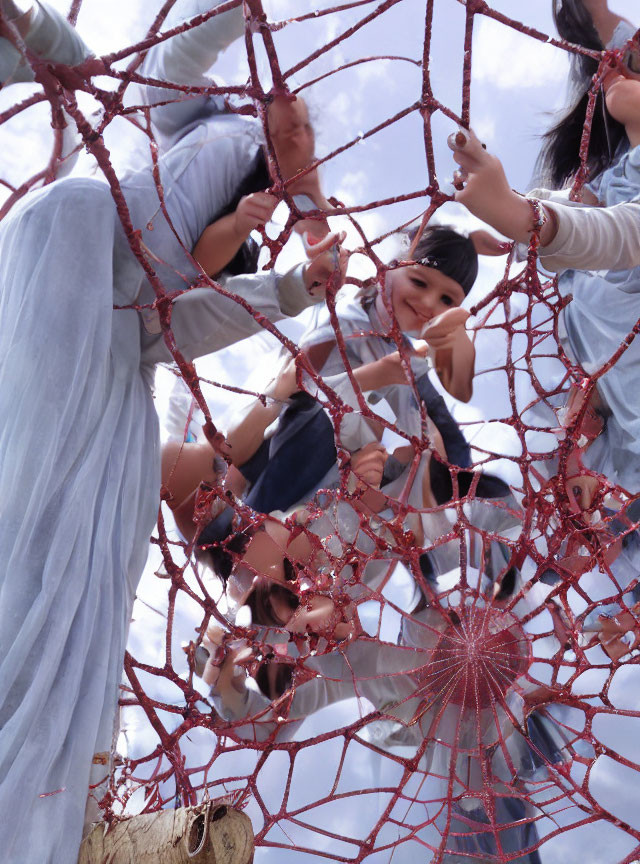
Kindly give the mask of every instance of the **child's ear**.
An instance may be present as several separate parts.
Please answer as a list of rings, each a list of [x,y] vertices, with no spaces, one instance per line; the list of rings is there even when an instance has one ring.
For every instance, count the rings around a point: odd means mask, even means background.
[[[501,256],[507,254],[511,247],[511,243],[499,240],[487,231],[483,230],[477,230],[468,234],[478,255],[497,256]]]

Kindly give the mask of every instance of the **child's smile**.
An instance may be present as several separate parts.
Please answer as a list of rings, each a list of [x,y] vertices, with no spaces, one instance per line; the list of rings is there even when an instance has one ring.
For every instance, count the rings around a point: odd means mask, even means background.
[[[462,287],[454,280],[434,268],[417,264],[396,269],[388,274],[393,311],[401,330],[407,333],[420,332],[425,324],[448,309],[461,305],[465,296]]]

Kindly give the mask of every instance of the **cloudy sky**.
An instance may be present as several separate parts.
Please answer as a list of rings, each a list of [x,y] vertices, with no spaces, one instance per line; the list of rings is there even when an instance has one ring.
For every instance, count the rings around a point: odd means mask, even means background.
[[[539,136],[565,101],[568,64],[564,52],[522,35],[480,15],[474,29],[471,122],[479,136],[502,158],[513,187],[523,191],[529,187],[539,146]],[[421,69],[399,61],[376,61],[336,74],[306,91],[317,130],[318,152],[321,156],[362,134],[418,99],[421,89]],[[322,169],[326,191],[351,206],[417,190],[427,184],[421,118],[415,113],[375,136],[361,141]],[[366,56],[393,55],[421,59],[424,31],[424,0],[405,0],[294,76],[296,86],[353,60]],[[84,0],[78,21],[78,29],[96,55],[118,50],[142,38],[161,3],[152,0]],[[433,34],[432,77],[435,97],[455,111],[460,112],[465,9],[455,0],[437,0]],[[1,177],[15,184],[44,166],[49,137],[47,111],[41,106],[23,114],[0,129]],[[274,35],[282,67],[287,69],[360,19],[369,7],[361,8],[284,27]],[[589,828],[573,839],[566,834],[541,856],[546,864],[572,861],[570,849],[586,864],[608,864],[613,835]],[[254,346],[250,362],[246,345],[238,345],[202,365],[208,377],[244,386],[261,386],[251,369],[256,366]],[[416,201],[374,210],[358,219],[371,239],[420,214],[425,204]],[[493,0],[493,8],[548,33],[553,33],[549,0]],[[138,158],[140,145],[127,122],[114,121],[105,138],[121,171]],[[501,414],[494,380],[479,381],[472,405],[457,416],[465,420]],[[454,166],[445,142],[454,125],[446,117],[434,116],[434,140],[438,177],[443,185],[450,179]],[[229,83],[243,82],[248,76],[242,45],[231,46],[212,72]],[[265,10],[274,21],[309,12],[310,0],[264,0]],[[501,274],[502,261],[486,263],[474,297],[490,289]],[[32,92],[27,84],[0,91],[0,111]],[[469,228],[474,223],[457,205],[447,205],[441,218]],[[214,391],[207,393],[217,412],[213,417],[223,417],[238,406]],[[172,377],[165,371],[159,377],[158,407],[164,411]],[[632,20],[637,14],[636,0],[617,0],[612,7]],[[603,797],[626,778],[601,770]],[[479,364],[492,365],[494,358],[489,346],[479,352]],[[133,650],[137,657],[144,651],[139,630]],[[313,8],[329,8],[335,1],[315,0]],[[92,171],[91,163],[81,159],[77,171]],[[634,818],[619,801],[621,819]],[[88,113],[96,108],[87,97],[82,104]],[[53,5],[66,12],[68,3],[55,0]],[[277,860],[261,853],[260,864]],[[287,256],[300,255],[300,249],[294,247]],[[348,240],[356,245],[353,231]]]

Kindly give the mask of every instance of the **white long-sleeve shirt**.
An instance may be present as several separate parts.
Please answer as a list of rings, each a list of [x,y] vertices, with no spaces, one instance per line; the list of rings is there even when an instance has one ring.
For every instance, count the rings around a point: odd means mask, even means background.
[[[203,88],[211,85],[212,81],[206,74],[221,53],[245,31],[242,2],[234,8],[211,17],[206,21],[153,46],[148,52],[140,71],[144,77],[174,84]],[[151,117],[160,145],[166,149],[192,130],[194,126],[226,111],[223,96],[197,95],[190,98],[182,91],[164,87],[147,86],[142,96],[148,105],[159,105],[151,110]],[[229,0],[178,0],[168,17],[164,29],[166,31],[207,12]],[[260,134],[259,124],[254,123],[257,142]],[[252,122],[242,117],[242,124],[245,128]]]
[[[76,65],[91,56],[90,51],[75,30],[59,12],[45,3],[38,2],[34,5],[29,22],[29,27],[24,37],[25,44],[37,57],[57,63]],[[34,81],[33,70],[7,38],[0,38],[0,84]],[[24,13],[12,2],[6,2],[4,6],[4,16],[10,21],[14,21]]]
[[[529,193],[529,197],[538,198],[556,215],[558,222],[558,231],[553,241],[540,249],[540,260],[544,267],[551,272],[558,272],[566,269],[585,270],[626,270],[640,265],[640,202],[632,201],[608,207],[586,206],[568,201],[567,194],[538,189]]]

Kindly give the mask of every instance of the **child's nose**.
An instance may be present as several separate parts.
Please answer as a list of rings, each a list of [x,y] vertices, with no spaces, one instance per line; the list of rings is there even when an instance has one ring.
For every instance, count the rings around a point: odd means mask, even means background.
[[[430,299],[422,298],[419,307],[419,313],[429,320],[430,320],[434,317],[435,313],[434,312],[433,305]]]

